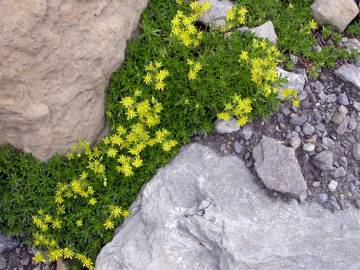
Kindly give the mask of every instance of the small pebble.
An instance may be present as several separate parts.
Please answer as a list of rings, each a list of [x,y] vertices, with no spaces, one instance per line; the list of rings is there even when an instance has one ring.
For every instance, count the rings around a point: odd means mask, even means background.
[[[331,180],[329,184],[328,185],[329,190],[331,191],[335,191],[338,185],[338,182],[334,180]]]
[[[345,106],[341,105],[341,107],[340,105],[338,109],[339,113],[340,113],[344,116],[348,114],[348,110]]]
[[[338,125],[342,123],[344,119],[344,116],[340,113],[337,112],[336,114],[335,112],[331,118],[331,120],[334,124]]]
[[[307,143],[303,145],[303,150],[307,152],[311,152],[315,150],[315,145],[313,144]]]
[[[250,140],[250,139],[252,136],[253,132],[251,127],[247,125],[243,127],[240,131],[240,135],[246,140]]]
[[[343,167],[340,167],[338,168],[334,171],[332,175],[333,175],[333,177],[337,178],[346,176],[347,172],[346,171]]]
[[[299,147],[301,143],[301,139],[299,137],[295,136],[296,137],[292,137],[290,140],[290,144],[293,148],[297,149]]]
[[[240,143],[236,141],[234,144],[234,151],[238,154],[240,154],[243,148],[241,144]]]
[[[302,131],[305,135],[310,136],[313,134],[314,134],[315,130],[315,128],[310,124],[309,123],[305,123],[302,128]]]
[[[350,105],[349,104],[349,101],[346,95],[342,93],[340,95],[339,93],[338,100],[339,104],[346,106]]]
[[[312,183],[312,186],[315,187],[320,187],[320,183],[321,185],[320,181],[316,181]]]

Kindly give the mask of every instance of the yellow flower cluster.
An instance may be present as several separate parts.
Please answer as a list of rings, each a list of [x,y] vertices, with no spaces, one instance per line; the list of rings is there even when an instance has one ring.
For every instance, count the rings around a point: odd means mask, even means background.
[[[134,175],[134,170],[143,166],[143,161],[140,155],[147,147],[151,147],[161,143],[163,151],[169,151],[177,145],[177,141],[169,139],[170,133],[166,129],[157,130],[153,128],[160,124],[160,114],[163,108],[161,104],[153,97],[142,101],[139,100],[141,93],[137,90],[133,97],[130,96],[122,98],[120,104],[124,107],[127,120],[134,122],[128,129],[122,126],[118,126],[113,134],[108,136],[103,139],[106,149],[102,151],[95,147],[93,150],[88,145],[81,142],[81,145],[75,146],[73,155],[81,155],[79,151],[84,151],[89,161],[88,167],[91,172],[102,177],[105,187],[107,183],[107,179],[105,174],[106,168],[102,161],[108,159],[113,159],[117,161],[116,170],[120,173],[127,177]],[[90,198],[89,203],[90,205],[96,203],[95,198],[91,198],[91,194],[92,188],[86,185],[82,178],[78,180],[73,180],[70,185],[74,194]],[[162,80],[167,77],[164,71],[165,76],[154,76]],[[201,69],[201,65],[196,64],[196,70]],[[57,201],[62,201],[61,197],[57,195]],[[83,173],[84,178],[88,175]],[[162,74],[160,69],[158,74]]]
[[[37,251],[36,255],[33,257],[33,261],[36,263],[54,262],[63,259],[76,259],[80,261],[84,267],[91,270],[95,269],[92,260],[85,256],[84,254],[78,253],[74,251],[68,247],[61,249],[55,240],[48,237],[43,234],[39,233],[35,233],[33,236],[33,241],[36,248],[38,249],[47,250],[45,251]]]
[[[171,35],[176,39],[182,42],[185,46],[189,47],[190,46],[197,47],[202,39],[203,33],[196,28],[195,23],[204,13],[211,8],[210,2],[206,1],[203,5],[198,1],[193,1],[189,4],[190,8],[190,12],[187,16],[182,10],[178,10],[176,15],[174,17],[171,22]],[[177,3],[183,3],[183,0]]]
[[[143,79],[145,84],[148,85],[153,85],[156,90],[164,90],[166,85],[164,81],[170,74],[168,70],[164,68],[160,68],[162,67],[162,63],[157,61],[154,63],[150,63],[147,67],[146,65],[145,71],[147,72]]]
[[[224,27],[221,29],[224,31],[229,31],[229,30],[234,28],[245,24],[247,20],[246,17],[248,13],[248,11],[246,7],[244,7],[237,5],[233,5],[228,11],[226,17],[226,23]]]
[[[268,41],[264,40],[260,41],[256,39],[254,39],[252,44],[253,52],[251,52],[255,55],[252,59],[250,56],[250,52],[247,51],[241,52],[239,61],[249,66],[251,73],[251,80],[255,83],[257,87],[263,94],[266,97],[273,93],[277,93],[278,89],[278,85],[279,77],[276,69],[278,65],[281,60],[281,54],[278,50],[274,45],[270,45]]]
[[[188,75],[188,79],[191,80],[195,80],[197,78],[198,74],[198,73],[202,68],[202,66],[200,62],[196,62],[193,60],[189,59],[188,58],[187,63],[190,67],[190,69]]]
[[[50,225],[54,230],[57,230],[61,228],[62,222],[58,218],[54,218],[51,216],[47,214],[45,215],[43,210],[39,210],[37,215],[33,215],[32,218],[33,224],[39,229],[43,232],[49,231],[48,230]]]
[[[283,99],[288,101],[292,102],[292,103],[294,107],[298,107],[300,103],[299,97],[298,96],[298,92],[296,90],[292,89],[290,89],[286,88],[281,91],[281,95]]]
[[[122,105],[125,109],[128,120],[135,121],[128,130],[122,126],[120,126],[116,129],[116,133],[104,139],[105,144],[109,147],[106,154],[109,159],[114,159],[119,163],[116,167],[117,171],[121,173],[125,176],[132,176],[134,173],[134,169],[139,168],[143,165],[143,161],[140,155],[142,151],[148,147],[151,147],[157,144],[162,144],[163,151],[169,151],[177,144],[175,140],[168,139],[170,133],[166,130],[158,130],[154,132],[153,128],[160,123],[160,114],[162,110],[162,106],[155,98],[139,101],[137,96],[132,97],[124,97],[121,102]]]
[[[93,187],[89,184],[87,180],[88,174],[85,172],[83,172],[79,179],[73,179],[69,184],[61,183],[57,183],[57,189],[55,195],[55,202],[57,206],[57,212],[60,216],[65,213],[65,209],[63,204],[65,199],[78,198],[82,198],[87,201],[88,204],[92,206],[98,202],[94,196],[94,191]]]
[[[104,228],[110,230],[114,229],[115,225],[116,225],[115,220],[120,218],[123,217],[125,218],[131,215],[131,213],[129,210],[125,210],[120,207],[115,205],[112,205],[109,207],[110,211],[110,215],[103,224]]]
[[[252,111],[252,103],[250,98],[242,98],[238,95],[234,95],[230,103],[225,104],[225,111],[218,114],[218,118],[222,120],[229,121],[233,115],[237,118],[237,122],[239,126],[243,126],[249,121],[249,117]]]

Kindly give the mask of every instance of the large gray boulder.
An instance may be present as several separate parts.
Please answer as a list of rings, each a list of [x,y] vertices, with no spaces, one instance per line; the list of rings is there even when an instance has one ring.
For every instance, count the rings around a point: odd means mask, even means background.
[[[302,173],[295,154],[295,149],[291,147],[287,147],[283,145],[277,140],[264,136],[256,147],[255,145],[252,153],[255,160],[254,166],[258,175],[267,188],[276,191],[289,194],[295,196],[299,196],[307,190],[307,185]]]
[[[264,192],[254,181],[254,177],[241,160],[233,156],[220,157],[208,148],[197,144],[193,144],[184,148],[178,156],[166,167],[159,170],[155,176],[143,189],[137,200],[131,208],[133,213],[118,230],[113,240],[103,248],[96,261],[96,270],[246,270],[273,270],[277,269],[306,270],[356,270],[360,268],[360,223],[360,213],[354,210],[338,212],[333,214],[317,205],[300,205],[296,202],[289,204],[279,201],[274,201],[267,197]]]
[[[0,143],[9,143],[43,160],[55,153],[65,154],[69,147],[80,139],[85,139],[94,142],[104,127],[104,93],[111,73],[119,67],[124,57],[127,41],[137,27],[141,12],[146,7],[148,0],[101,0],[79,1],[35,0],[24,1],[0,1]]]
[[[323,25],[324,24],[329,24],[333,26],[342,33],[351,22],[359,13],[359,8],[354,0],[316,0],[312,6],[312,14],[315,20],[317,20],[319,24]]]

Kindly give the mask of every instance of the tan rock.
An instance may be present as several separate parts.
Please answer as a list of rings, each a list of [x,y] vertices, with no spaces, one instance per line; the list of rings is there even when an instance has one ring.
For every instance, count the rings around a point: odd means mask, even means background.
[[[98,0],[76,1],[38,0],[25,0],[23,1],[0,1],[0,143],[8,142],[18,148],[31,153],[41,160],[45,160],[55,153],[64,154],[70,146],[80,139],[84,139],[94,142],[104,127],[104,94],[110,75],[123,61],[127,41],[137,27],[140,15],[149,0]]]
[[[316,0],[312,7],[312,13],[314,18],[320,25],[327,24],[333,25],[336,29],[340,31],[344,31],[351,22],[359,13],[359,9],[357,5],[354,0]]]

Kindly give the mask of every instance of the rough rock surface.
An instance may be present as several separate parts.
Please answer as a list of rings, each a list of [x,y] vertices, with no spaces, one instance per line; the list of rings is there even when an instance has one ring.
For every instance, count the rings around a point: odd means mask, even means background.
[[[140,15],[149,0],[118,0],[68,1],[40,0],[38,1],[0,1],[0,27],[1,31],[0,46],[0,143],[7,142],[43,160],[47,159],[56,152],[61,154],[67,151],[70,145],[82,138],[94,142],[104,126],[104,91],[111,73],[120,65],[123,59],[127,41],[137,26]]]
[[[273,23],[270,21],[267,22],[257,27],[250,29],[251,32],[255,34],[256,37],[261,38],[267,39],[273,43],[277,43],[277,35],[275,31]]]
[[[314,18],[321,24],[330,24],[340,31],[344,31],[350,22],[357,16],[359,12],[359,8],[354,0],[316,0],[312,7],[312,13]]]
[[[299,165],[295,155],[295,150],[292,148],[284,146],[278,141],[268,137],[263,137],[259,144],[253,149],[253,156],[255,160],[255,169],[258,175],[267,188],[284,193],[287,193],[296,196],[298,196],[307,190],[307,186]]]
[[[226,0],[201,0],[199,1],[202,5],[203,4],[207,1],[211,4],[211,8],[200,18],[200,21],[206,25],[209,25],[215,27],[220,27],[224,25],[225,23],[226,16],[229,9],[234,5],[232,1]]]
[[[338,68],[339,69],[335,70],[335,74],[343,80],[351,83],[360,89],[360,67],[358,67],[352,64],[345,64]]]
[[[159,170],[157,174],[145,187],[132,207],[133,214],[119,229],[113,240],[104,247],[97,259],[96,270],[157,270],[161,269],[184,270],[227,270],[250,269],[254,270],[283,269],[294,269],[298,270],[319,269],[335,270],[342,269],[352,270],[359,269],[360,213],[354,209],[333,213],[315,204],[299,205],[296,201],[289,204],[279,201],[273,202],[255,182],[254,178],[241,160],[234,156],[220,157],[208,148],[197,144],[193,144],[183,149],[179,156],[164,168]]]

